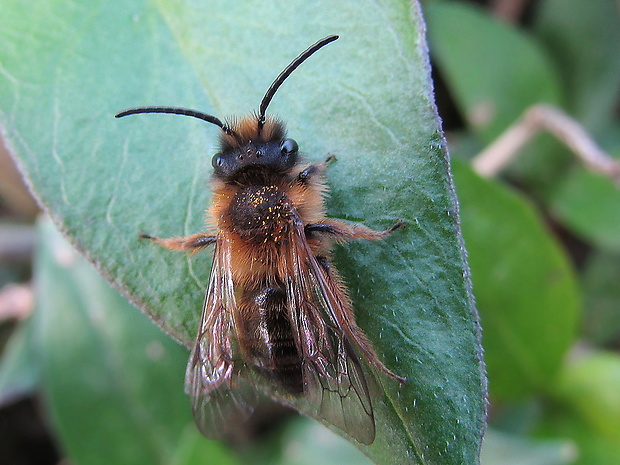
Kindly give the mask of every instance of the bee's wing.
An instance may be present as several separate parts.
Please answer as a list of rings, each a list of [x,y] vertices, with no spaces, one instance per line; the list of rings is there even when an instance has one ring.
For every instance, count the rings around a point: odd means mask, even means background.
[[[319,264],[307,241],[301,219],[294,218],[290,234],[290,250],[286,255],[288,274],[286,285],[291,321],[302,360],[305,397],[309,404],[310,413],[314,414],[346,432],[360,442],[366,444],[373,443],[375,436],[375,426],[368,382],[373,382],[372,375],[365,375],[364,368],[353,346],[362,335],[354,320],[348,298],[338,278]]]
[[[251,414],[256,398],[256,390],[239,375],[244,363],[237,354],[234,336],[234,310],[236,305],[230,258],[230,245],[226,236],[220,233],[217,239],[209,283],[206,294],[198,335],[187,366],[185,381],[185,390],[190,396],[194,415],[198,428],[207,438],[218,438],[241,423]]]

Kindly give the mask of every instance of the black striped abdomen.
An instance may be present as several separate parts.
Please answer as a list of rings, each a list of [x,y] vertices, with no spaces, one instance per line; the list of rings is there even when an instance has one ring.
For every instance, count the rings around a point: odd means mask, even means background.
[[[266,379],[292,394],[303,394],[303,387],[301,367],[301,358],[296,346],[286,308],[286,294],[283,288],[271,286],[258,289],[245,290],[241,297],[238,308],[238,337],[240,346],[246,362]]]

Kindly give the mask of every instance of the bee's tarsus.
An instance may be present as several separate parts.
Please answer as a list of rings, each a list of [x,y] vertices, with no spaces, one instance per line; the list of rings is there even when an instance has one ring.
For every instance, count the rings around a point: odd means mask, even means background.
[[[399,219],[397,221],[387,232],[390,233],[394,232],[397,229],[404,226],[405,224],[403,220]]]
[[[328,154],[328,155],[324,162],[326,165],[330,162],[335,161],[337,161],[337,159],[336,155],[329,153]]]

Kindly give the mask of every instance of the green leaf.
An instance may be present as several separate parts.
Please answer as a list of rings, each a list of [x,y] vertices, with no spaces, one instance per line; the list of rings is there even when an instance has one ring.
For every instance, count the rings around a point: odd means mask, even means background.
[[[554,440],[536,440],[520,436],[508,434],[492,430],[488,430],[485,436],[481,453],[481,465],[566,465],[573,463],[576,453],[574,445],[570,441]]]
[[[589,171],[585,166],[579,164],[558,180],[558,184],[549,197],[550,209],[553,216],[560,222],[568,227],[574,233],[601,248],[616,252],[620,251],[620,188],[607,176]],[[596,141],[604,151],[617,160],[620,160],[620,125],[617,120],[608,120],[606,125],[596,128],[597,137]]]
[[[300,419],[291,423],[291,427],[283,434],[282,440],[287,446],[283,449],[281,458],[275,461],[273,465],[308,465],[332,463],[342,465],[372,465],[371,461],[351,445],[347,443],[340,437],[319,426],[316,422],[304,419]]]
[[[561,80],[540,43],[530,34],[492,16],[480,8],[464,2],[444,1],[434,1],[425,8],[429,24],[429,41],[434,62],[446,83],[457,107],[471,130],[484,145],[490,143],[517,121],[530,106],[543,103],[561,106],[563,100]],[[549,135],[543,134],[527,144],[522,156],[509,167],[509,174],[540,197],[545,198],[569,159],[563,146]]]
[[[554,61],[565,83],[567,104],[572,113],[584,124],[596,133],[600,132],[601,127],[605,127],[616,112],[618,98],[620,94],[620,56],[617,45],[620,41],[620,17],[617,3],[613,0],[591,0],[587,2],[580,0],[544,0],[537,9],[535,25],[537,33]]]
[[[41,369],[35,346],[32,319],[28,319],[20,323],[18,328],[14,331],[3,350],[0,360],[0,405],[5,405],[25,395],[32,393],[40,382]]]
[[[589,425],[580,418],[575,416],[574,412],[556,411],[549,415],[545,415],[544,422],[539,428],[540,434],[546,437],[562,437],[570,440],[575,444],[576,450],[576,458],[570,465],[587,465],[610,464],[620,463],[620,443],[602,436]]]
[[[620,294],[620,288],[618,284],[618,276],[620,276],[620,254],[613,254],[599,251],[591,254],[583,271],[584,305],[584,335],[599,344],[612,343],[620,334]]]
[[[1,26],[0,120],[10,145],[37,196],[60,228],[112,283],[177,339],[189,345],[195,335],[209,269],[208,253],[188,258],[137,240],[139,231],[165,236],[190,234],[203,229],[203,212],[210,198],[206,184],[218,128],[189,119],[157,114],[115,121],[113,114],[130,106],[156,104],[192,107],[224,117],[251,113],[274,77],[300,51],[326,34],[339,33],[342,39],[316,54],[287,80],[269,109],[287,120],[289,131],[310,161],[323,160],[329,151],[339,157],[328,173],[332,193],[328,214],[386,229],[401,217],[407,226],[382,243],[352,244],[339,249],[335,261],[349,285],[359,322],[386,364],[409,380],[402,388],[385,381],[385,395],[374,401],[378,432],[374,445],[362,449],[376,462],[443,463],[476,463],[484,420],[484,379],[478,333],[447,160],[434,105],[422,22],[417,2],[304,2],[297,0],[285,3],[251,2],[91,2],[87,7],[60,0],[50,1],[38,9],[13,0],[4,5]]]
[[[165,335],[104,281],[89,264],[76,254],[49,222],[40,227],[41,245],[36,262],[36,298],[38,305],[35,322],[38,337],[43,375],[42,384],[46,403],[64,450],[69,454],[72,464],[90,464],[128,463],[135,464],[168,464],[183,428],[192,420],[187,397],[183,392],[183,368],[188,352]]]
[[[533,38],[503,22],[493,18],[481,9],[463,2],[437,1],[429,4],[425,9],[429,24],[429,40],[434,59],[447,82],[457,105],[472,128],[484,141],[490,142],[518,119],[525,109],[534,104],[541,103],[558,104],[560,100],[560,81],[550,62]]]
[[[620,444],[620,389],[620,356],[616,353],[595,352],[582,354],[568,363],[555,390],[555,395],[575,411],[597,432],[609,440]]]
[[[582,167],[576,167],[565,179],[553,195],[552,202],[552,213],[578,235],[585,239],[602,248],[617,252],[620,252],[620,189],[608,178],[588,171]]]
[[[179,441],[177,449],[171,462],[172,465],[205,465],[208,463],[218,465],[236,465],[240,463],[228,450],[225,446],[217,442],[209,441],[204,438],[196,428],[192,426],[185,429]]]
[[[580,314],[580,299],[576,279],[566,256],[544,225],[532,206],[517,194],[494,182],[479,177],[462,161],[453,165],[457,190],[461,204],[462,227],[469,255],[475,294],[483,328],[483,342],[492,396],[500,398],[518,398],[543,389],[553,380],[568,349],[573,343]]]
[[[620,392],[618,388],[620,381],[620,358],[617,353],[595,352],[583,352],[576,352],[567,363],[558,382],[553,387],[554,402],[547,410],[538,427],[539,435],[570,438],[578,446],[578,458],[575,465],[604,464],[620,463]]]

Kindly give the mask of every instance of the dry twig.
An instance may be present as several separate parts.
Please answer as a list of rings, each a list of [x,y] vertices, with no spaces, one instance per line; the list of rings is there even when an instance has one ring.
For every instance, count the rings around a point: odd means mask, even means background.
[[[575,155],[592,171],[597,172],[609,177],[620,187],[620,161],[613,158],[599,147],[580,124],[560,110],[550,105],[544,104],[538,104],[527,109],[519,120],[472,160],[473,169],[482,176],[489,177],[496,175],[517,157],[522,147],[528,142],[541,130],[547,130],[572,150]]]

